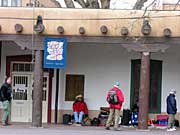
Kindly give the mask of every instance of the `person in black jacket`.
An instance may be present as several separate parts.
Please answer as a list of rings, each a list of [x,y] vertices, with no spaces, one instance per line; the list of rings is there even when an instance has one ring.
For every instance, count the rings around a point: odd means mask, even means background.
[[[168,123],[168,127],[167,131],[172,131],[177,130],[174,128],[175,120],[175,116],[177,112],[177,107],[176,100],[175,96],[176,92],[175,90],[172,90],[167,98],[167,112],[169,116]]]
[[[11,79],[9,76],[6,80],[6,82],[2,85],[0,90],[1,94],[2,102],[3,109],[2,124],[4,126],[8,125],[7,120],[10,113],[10,109],[11,95],[12,91],[11,86]]]

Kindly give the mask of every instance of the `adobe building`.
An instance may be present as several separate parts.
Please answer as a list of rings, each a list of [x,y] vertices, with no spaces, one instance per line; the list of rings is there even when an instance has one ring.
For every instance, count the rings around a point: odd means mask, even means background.
[[[66,113],[72,114],[72,106],[74,99],[77,94],[83,94],[89,109],[89,114],[91,118],[98,116],[100,107],[107,107],[108,105],[105,100],[108,91],[116,81],[120,81],[120,87],[124,93],[125,99],[124,108],[130,109],[139,99],[140,105],[140,117],[145,119],[149,107],[149,119],[156,119],[156,114],[166,114],[166,98],[172,88],[177,90],[177,101],[179,98],[180,63],[178,62],[180,58],[179,50],[180,34],[179,24],[180,20],[179,15],[180,11],[147,11],[121,10],[75,9],[45,8],[37,8],[33,11],[32,8],[19,8],[12,7],[11,9],[2,7],[0,10],[0,18],[1,64],[0,82],[3,83],[7,75],[13,77],[13,98],[11,106],[11,122],[31,122],[34,111],[32,111],[33,105],[32,100],[33,98],[35,103],[39,103],[38,94],[42,94],[42,121],[45,123],[54,123],[56,114],[58,122],[62,122],[62,115]],[[67,68],[58,70],[42,68],[43,61],[44,39],[48,37],[59,38],[66,38],[68,43],[67,52]],[[38,16],[42,17],[41,25],[44,29],[33,30],[34,25],[36,25]],[[178,104],[178,110],[177,119],[180,119],[180,114],[179,112],[180,104]],[[34,91],[37,93],[36,97],[32,97]]]
[[[0,6],[5,7],[32,7],[33,5],[34,0],[0,0]],[[53,8],[58,7],[56,8],[60,7],[60,6],[56,0],[35,0],[35,5],[33,6],[38,7],[44,7]]]

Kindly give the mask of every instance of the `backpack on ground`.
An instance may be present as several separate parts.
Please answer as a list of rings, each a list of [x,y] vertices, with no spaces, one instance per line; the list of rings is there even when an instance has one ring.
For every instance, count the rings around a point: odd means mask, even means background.
[[[131,112],[129,109],[123,109],[123,115],[121,123],[122,121],[122,125],[129,126],[129,122],[131,121],[131,115],[132,117]]]
[[[97,118],[93,118],[92,122],[91,120],[91,125],[94,126],[99,126],[100,122],[101,121]]]
[[[71,121],[71,115],[69,114],[64,114],[63,117],[63,124],[65,125],[69,125],[69,124]]]
[[[179,121],[177,120],[175,120],[175,125],[174,123],[175,127],[179,127]]]
[[[110,97],[109,95],[108,101],[110,104],[114,104],[114,105],[119,103],[118,97],[116,91],[115,90],[111,90],[109,91]]]
[[[85,117],[83,120],[81,125],[84,126],[91,126],[91,119],[89,117]]]

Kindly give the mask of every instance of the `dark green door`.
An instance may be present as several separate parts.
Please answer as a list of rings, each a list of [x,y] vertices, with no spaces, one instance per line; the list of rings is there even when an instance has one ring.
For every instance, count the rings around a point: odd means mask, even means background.
[[[150,113],[160,113],[161,111],[161,93],[162,75],[162,61],[156,60],[151,60],[150,63],[150,85],[149,102],[149,107]],[[139,95],[140,79],[140,73],[141,61],[139,60],[132,60],[131,67],[131,109],[133,105],[138,102]]]

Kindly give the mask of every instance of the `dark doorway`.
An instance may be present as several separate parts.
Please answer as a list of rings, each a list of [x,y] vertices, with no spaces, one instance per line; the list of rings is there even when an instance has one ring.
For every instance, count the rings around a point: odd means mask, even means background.
[[[150,86],[149,103],[149,112],[152,113],[160,113],[161,111],[161,93],[162,75],[162,61],[156,60],[151,60],[150,63]],[[138,102],[139,97],[140,79],[140,74],[141,60],[132,60],[131,63],[131,107]]]

